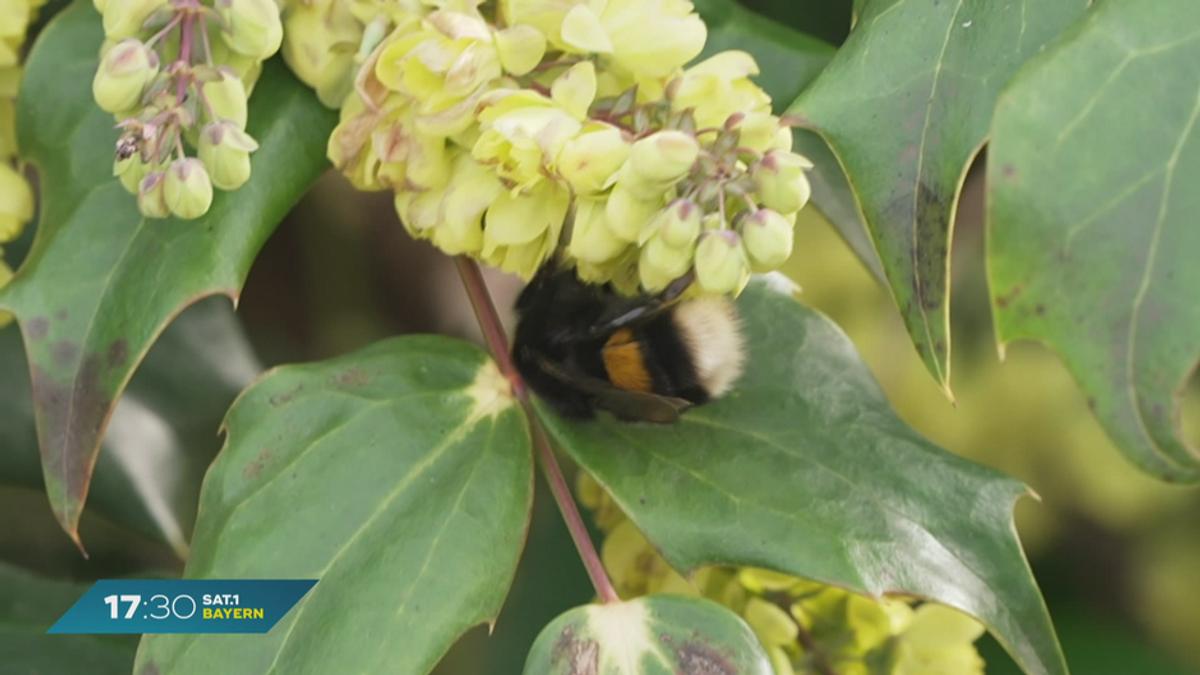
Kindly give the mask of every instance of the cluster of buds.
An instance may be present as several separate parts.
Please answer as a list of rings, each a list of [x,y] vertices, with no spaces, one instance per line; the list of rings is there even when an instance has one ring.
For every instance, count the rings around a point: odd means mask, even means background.
[[[684,0],[500,0],[495,7],[480,7],[482,0],[421,0],[341,3],[316,0],[287,10],[289,63],[333,106],[341,96],[341,122],[329,141],[328,156],[358,189],[394,191],[396,208],[408,231],[452,255],[465,254],[527,278],[557,250],[587,282],[610,283],[625,293],[660,290],[682,275],[693,273],[699,293],[739,293],[753,271],[775,270],[791,253],[794,218],[808,200],[807,159],[791,152],[792,132],[771,110],[770,97],[748,79],[759,72],[752,56],[740,51],[723,52],[687,69],[683,67],[703,50],[707,28]],[[291,35],[291,26],[304,26],[309,36]],[[323,44],[324,56],[306,48]]]
[[[33,218],[35,206],[33,191],[21,172],[16,160],[17,144],[15,121],[16,96],[21,75],[20,57],[28,30],[44,0],[6,0],[0,11],[0,244],[8,243],[20,236],[25,226]],[[0,287],[6,286],[13,274],[12,269],[4,260],[3,248],[0,248]],[[12,318],[7,312],[0,312],[0,327],[8,324]]]
[[[236,190],[251,177],[250,155],[258,145],[246,132],[248,95],[260,73],[262,62],[279,50],[282,40],[282,23],[276,0],[93,0],[103,15],[106,39],[93,83],[93,95],[100,108],[115,115],[123,132],[117,143],[114,173],[129,192],[137,195],[138,208],[146,217],[194,219],[208,212],[215,189]]]
[[[935,673],[962,675],[983,675],[985,665],[973,643],[985,632],[983,626],[967,615],[936,603],[897,598],[874,599],[853,594],[843,589],[771,571],[752,568],[702,568],[689,581],[672,569],[593,478],[581,471],[577,490],[582,503],[591,509],[595,523],[605,534],[601,556],[620,597],[627,599],[651,593],[670,593],[708,597],[737,613],[752,627],[768,654],[777,675],[816,675],[833,672],[843,675],[927,675]]]

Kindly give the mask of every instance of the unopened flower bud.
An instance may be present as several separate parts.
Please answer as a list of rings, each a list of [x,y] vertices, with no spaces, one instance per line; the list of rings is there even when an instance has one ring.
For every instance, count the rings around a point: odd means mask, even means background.
[[[494,43],[503,69],[511,75],[520,76],[529,73],[540,63],[545,53],[547,44],[545,36],[534,27],[527,25],[515,25],[496,32],[494,36]]]
[[[670,183],[678,180],[687,174],[699,154],[699,146],[694,136],[680,131],[667,130],[655,133],[634,143],[632,147],[630,159],[633,170],[639,175],[649,181]]]
[[[167,6],[169,0],[106,0],[102,9],[104,30],[106,37],[110,40],[121,40],[135,36],[142,30],[143,25],[152,14],[160,8]]]
[[[692,246],[700,235],[701,227],[702,211],[696,204],[687,199],[680,198],[673,201],[653,218],[649,222],[639,238],[639,243],[643,244],[652,237],[656,236],[661,238],[664,244],[679,249]]]
[[[776,211],[769,209],[761,209],[746,218],[742,227],[742,232],[746,250],[752,264],[762,271],[769,271],[777,268],[787,260],[793,250],[794,234],[793,223]]]
[[[606,214],[606,204],[603,200],[577,199],[576,210],[571,238],[567,252],[575,259],[597,264],[604,263],[614,259],[627,248],[628,243],[617,236],[609,225]]]
[[[139,190],[139,186],[143,178],[155,168],[152,164],[144,163],[140,156],[136,153],[127,158],[114,160],[113,175],[118,177],[123,187],[131,194],[136,194]]]
[[[158,73],[159,64],[157,55],[138,40],[130,38],[122,41],[111,48],[101,61],[94,77],[92,87],[93,95],[99,107],[107,112],[116,113],[127,111],[136,107],[141,99],[146,87]]]
[[[214,122],[226,120],[232,121],[237,127],[244,129],[248,118],[246,89],[240,77],[230,71],[222,70],[220,79],[202,84],[203,93],[213,114],[216,118]]]
[[[213,199],[213,189],[211,180],[203,162],[195,158],[186,158],[173,161],[168,168],[164,182],[164,196],[171,213],[180,218],[188,220],[198,218],[207,212]]]
[[[648,222],[659,210],[661,206],[661,200],[655,201],[641,199],[619,184],[611,191],[606,207],[606,213],[610,229],[622,240],[628,242],[634,242]]]
[[[280,48],[283,32],[278,3],[273,0],[217,0],[215,4],[218,14],[225,23],[225,27],[221,32],[222,39],[230,48],[247,56],[260,60],[266,60]]]
[[[198,157],[206,165],[214,187],[224,190],[234,190],[241,186],[249,179],[251,172],[250,153],[258,148],[257,142],[229,120],[218,124],[209,124],[201,130],[198,146]]]
[[[588,124],[579,135],[568,141],[559,155],[557,163],[558,172],[578,195],[593,195],[609,187],[610,181],[629,156],[630,146],[619,129],[602,123]]]
[[[784,214],[794,213],[807,204],[811,194],[811,187],[804,171],[814,166],[807,158],[792,152],[773,149],[751,167],[751,176],[758,187],[759,200],[764,206]]]
[[[646,291],[655,292],[662,290],[685,273],[692,265],[696,248],[690,245],[680,248],[670,246],[659,236],[650,239],[642,248],[639,255],[638,269],[639,277]]]
[[[153,172],[147,174],[142,178],[137,187],[137,203],[140,212],[148,218],[168,218],[171,212],[165,197],[165,174],[161,172]]]
[[[779,118],[766,112],[752,112],[743,113],[740,119],[734,127],[739,133],[739,146],[765,152],[773,147],[779,127]]]
[[[695,267],[697,283],[706,293],[717,295],[739,292],[747,282],[750,274],[745,254],[737,233],[731,230],[713,230],[703,234],[697,246],[695,258]]]

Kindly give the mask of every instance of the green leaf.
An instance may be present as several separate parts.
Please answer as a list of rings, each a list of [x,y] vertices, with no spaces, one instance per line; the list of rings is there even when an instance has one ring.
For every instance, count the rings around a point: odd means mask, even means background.
[[[113,412],[93,476],[90,498],[91,506],[113,522],[167,543],[185,558],[202,476],[219,448],[218,427],[233,398],[261,371],[227,298],[212,297],[188,307],[159,337]],[[30,381],[18,330],[0,330],[0,371],[14,374],[0,390],[0,483],[41,489],[44,484],[37,446]]]
[[[0,562],[0,655],[0,675],[77,675],[84,663],[88,675],[127,675],[130,671],[136,645],[136,637],[121,635],[49,635],[44,634],[86,591],[90,584],[79,584],[43,579],[17,567]]]
[[[997,94],[1017,68],[1084,11],[1088,0],[1022,0],[1012,3],[959,0],[865,0],[855,5],[859,15],[855,29],[827,68],[790,108],[831,145],[855,190],[893,292],[917,351],[930,371],[949,393],[949,245],[958,193],[967,169],[985,140]]]
[[[754,54],[763,72],[753,79],[771,96],[777,113],[812,83],[833,57],[836,50],[830,45],[758,15],[729,0],[702,0],[695,5],[709,26],[709,38],[697,61],[724,50],[739,49]],[[867,232],[854,194],[837,159],[821,137],[809,131],[797,130],[794,134],[796,151],[812,160],[816,166],[809,173],[812,190],[812,202],[835,227],[841,236],[880,282],[886,284],[885,274]]]
[[[74,538],[105,424],[121,391],[153,341],[177,312],[200,297],[222,293],[236,298],[251,262],[273,228],[326,166],[323,147],[336,118],[276,60],[268,65],[252,96],[249,131],[263,146],[253,155],[254,177],[238,192],[218,194],[207,217],[194,221],[142,219],[133,200],[110,174],[116,135],[112,117],[96,108],[91,97],[91,82],[103,36],[100,17],[90,2],[78,0],[49,24],[30,54],[19,103],[18,124],[23,156],[37,166],[41,178],[42,216],[33,248],[10,285],[0,292],[0,305],[17,313],[30,358],[37,425],[47,489],[53,509],[66,531]]]
[[[988,170],[988,261],[998,337],[1002,342],[1024,337],[1042,340],[1061,354],[1089,397],[1089,404],[1123,452],[1143,470],[1169,480],[1200,482],[1200,449],[1187,447],[1181,427],[1181,393],[1200,356],[1200,315],[1196,311],[1196,291],[1200,286],[1200,234],[1196,214],[1200,212],[1200,29],[1200,14],[1191,0],[1162,0],[1152,3],[1110,0],[1099,3],[1083,22],[1018,75],[1000,101],[994,123]]]
[[[524,670],[527,675],[775,675],[758,638],[743,620],[724,607],[710,600],[674,595],[656,595],[616,604],[590,605],[573,609],[557,618],[545,628],[534,643]]]
[[[319,578],[313,590],[267,635],[151,635],[143,639],[136,672],[242,675],[385,672],[420,674],[428,672],[462,631],[496,617],[513,577],[526,534],[533,476],[530,442],[524,418],[496,366],[477,347],[446,338],[424,336],[392,339],[335,360],[274,370],[241,395],[227,417],[228,443],[206,476],[186,578]]]
[[[982,620],[1031,675],[1060,675],[1066,671],[1046,609],[1025,560],[1012,521],[1013,503],[1027,489],[1015,480],[941,450],[900,421],[846,336],[833,323],[774,288],[781,276],[752,282],[739,301],[748,341],[748,370],[726,399],[688,412],[677,426],[627,425],[606,418],[593,424],[573,424],[546,414],[548,428],[565,450],[611,492],[615,500],[673,567],[685,573],[706,565],[727,564],[764,567],[874,595],[896,593],[926,597],[960,609]]]

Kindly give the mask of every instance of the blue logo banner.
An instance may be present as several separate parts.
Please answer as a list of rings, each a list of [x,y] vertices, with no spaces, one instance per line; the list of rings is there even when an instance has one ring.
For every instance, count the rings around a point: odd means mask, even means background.
[[[202,580],[102,580],[97,582],[49,629],[48,633],[74,634],[135,633],[266,633],[316,584],[316,580]]]

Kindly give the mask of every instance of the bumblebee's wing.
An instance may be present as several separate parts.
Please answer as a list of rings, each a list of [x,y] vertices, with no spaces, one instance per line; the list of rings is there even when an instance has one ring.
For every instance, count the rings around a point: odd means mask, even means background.
[[[537,360],[542,370],[565,383],[591,395],[596,406],[612,413],[620,419],[635,421],[645,421],[664,424],[675,423],[682,412],[694,405],[685,399],[623,389],[606,381],[580,373],[570,371],[540,356]]]
[[[678,421],[680,414],[693,406],[691,402],[684,399],[643,392],[626,390],[610,386],[606,390],[597,394],[595,400],[596,406],[609,411],[622,420],[651,422],[662,424],[669,424]]]

